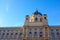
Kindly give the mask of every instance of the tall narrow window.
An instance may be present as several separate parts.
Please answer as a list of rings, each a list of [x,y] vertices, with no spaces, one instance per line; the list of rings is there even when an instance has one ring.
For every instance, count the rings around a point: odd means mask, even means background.
[[[35,22],[36,21],[39,19],[35,18]]]
[[[42,31],[41,33],[40,31],[39,36],[42,37],[43,35]]]
[[[58,31],[56,34],[56,38],[60,38],[60,33]]]
[[[51,32],[50,35],[51,38],[54,38],[55,36],[53,32]]]
[[[8,38],[9,34],[10,33],[6,33],[6,38]]]
[[[10,38],[13,38],[13,35],[15,34],[11,33],[10,34]]]
[[[40,18],[40,22],[42,22],[42,18]]]
[[[32,32],[29,32],[29,34],[32,34]]]
[[[56,29],[56,31],[59,31],[59,29]]]
[[[19,36],[20,39],[22,37],[22,33],[20,33]]]
[[[29,37],[32,37],[32,32],[29,32]]]
[[[37,37],[37,32],[34,32],[34,37]]]
[[[3,32],[1,37],[4,38],[5,32],[4,34]]]
[[[18,33],[15,33],[15,35],[18,35]]]

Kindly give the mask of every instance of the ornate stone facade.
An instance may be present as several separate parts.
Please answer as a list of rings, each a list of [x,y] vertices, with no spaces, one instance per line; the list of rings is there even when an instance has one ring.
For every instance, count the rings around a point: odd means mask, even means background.
[[[0,28],[0,40],[60,40],[60,26],[52,26],[48,25],[48,23],[47,14],[42,14],[39,12],[38,11],[38,10],[34,12],[30,18],[29,15],[26,15],[24,25],[21,27],[6,27],[2,28],[4,27]]]

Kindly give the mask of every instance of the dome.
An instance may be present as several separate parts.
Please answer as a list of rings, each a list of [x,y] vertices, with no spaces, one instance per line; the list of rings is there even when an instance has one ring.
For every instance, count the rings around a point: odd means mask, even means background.
[[[38,14],[42,16],[43,15],[39,12],[38,11],[37,9],[34,13],[34,15],[38,15]]]
[[[26,17],[29,17],[29,15],[26,15]]]

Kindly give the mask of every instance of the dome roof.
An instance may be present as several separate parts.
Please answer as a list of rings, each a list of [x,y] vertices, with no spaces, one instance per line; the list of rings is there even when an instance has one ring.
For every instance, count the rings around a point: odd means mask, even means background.
[[[26,17],[29,17],[29,15],[26,15]]]
[[[37,9],[34,13],[34,15],[38,15],[38,14],[42,16],[43,15],[39,12],[38,11]]]

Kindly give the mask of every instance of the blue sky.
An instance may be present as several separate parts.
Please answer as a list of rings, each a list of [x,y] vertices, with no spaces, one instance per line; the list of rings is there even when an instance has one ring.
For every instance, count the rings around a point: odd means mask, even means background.
[[[18,26],[23,26],[24,22],[25,15],[30,15],[31,16],[33,12],[37,11],[35,10],[38,9],[38,11],[42,13],[43,15],[44,13],[48,15],[48,21],[49,25],[60,25],[60,0],[0,0],[0,27],[5,27]]]

